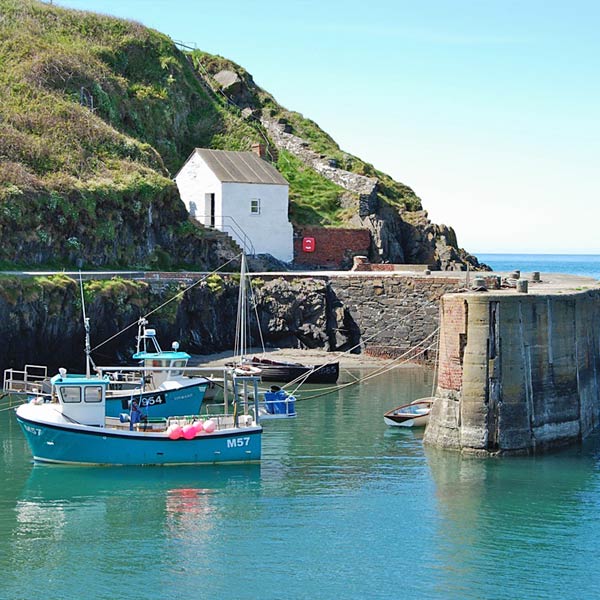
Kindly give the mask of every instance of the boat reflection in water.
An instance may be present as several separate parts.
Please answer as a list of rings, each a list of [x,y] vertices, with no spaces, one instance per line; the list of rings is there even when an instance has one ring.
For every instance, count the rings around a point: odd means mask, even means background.
[[[185,528],[193,525],[196,533],[209,530],[213,525],[207,526],[205,522],[219,518],[212,507],[223,496],[242,489],[246,495],[260,490],[260,464],[243,465],[230,465],[208,469],[186,466],[155,469],[136,467],[106,468],[34,465],[24,490],[16,505],[16,524],[15,537],[22,540],[23,559],[32,553],[41,561],[57,552],[73,552],[66,547],[59,549],[52,543],[66,536],[72,544],[77,542],[76,528],[94,532],[94,538],[119,538],[122,545],[123,526],[129,524],[131,532],[143,532],[149,539],[166,539],[180,535]]]

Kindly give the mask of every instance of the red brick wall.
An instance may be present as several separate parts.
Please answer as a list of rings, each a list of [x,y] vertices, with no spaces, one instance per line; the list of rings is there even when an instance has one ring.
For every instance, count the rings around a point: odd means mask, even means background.
[[[438,385],[445,390],[460,391],[462,383],[464,346],[466,342],[467,316],[467,306],[465,300],[459,296],[450,296],[442,299],[441,330]]]
[[[306,227],[296,231],[294,239],[294,264],[315,267],[324,267],[337,269],[344,268],[349,269],[352,265],[352,256],[357,255],[368,255],[371,240],[370,233],[367,229],[346,229],[336,228]],[[311,237],[315,239],[315,251],[311,253],[303,252],[302,247],[302,241],[304,237]]]

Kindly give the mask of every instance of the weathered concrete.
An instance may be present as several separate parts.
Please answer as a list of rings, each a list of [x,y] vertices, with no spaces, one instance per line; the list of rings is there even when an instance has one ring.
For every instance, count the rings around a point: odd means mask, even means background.
[[[600,404],[598,380],[600,369],[600,338],[595,328],[600,316],[600,290],[592,279],[586,281],[593,289],[570,290],[536,284],[532,293],[518,293],[513,290],[488,293],[449,294],[442,299],[438,399],[435,403],[424,439],[427,444],[469,452],[492,453],[532,453],[581,440],[596,428],[600,421]]]

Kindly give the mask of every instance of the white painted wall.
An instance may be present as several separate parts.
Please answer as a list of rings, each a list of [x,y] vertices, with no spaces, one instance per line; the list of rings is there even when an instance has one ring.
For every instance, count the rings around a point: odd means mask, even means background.
[[[269,253],[280,260],[290,262],[293,258],[293,228],[288,219],[288,185],[262,184],[222,183],[222,200],[223,214],[233,217],[238,225],[252,241],[256,253]],[[260,214],[251,214],[251,199],[260,199]],[[225,224],[227,232],[243,246],[242,241],[227,229],[227,219]]]
[[[196,217],[202,225],[210,226],[210,206],[207,202],[208,194],[215,193],[215,212],[216,218],[215,227],[222,230],[222,185],[220,181],[197,153],[194,153],[175,179],[181,198],[191,216]]]
[[[190,214],[206,226],[210,225],[210,205],[208,201],[209,194],[215,193],[215,227],[229,234],[243,248],[244,242],[239,230],[244,232],[251,241],[256,253],[268,253],[285,262],[293,261],[293,228],[288,219],[289,189],[288,185],[235,183],[222,183],[195,152],[182,169],[175,179],[181,198]],[[251,199],[260,199],[260,214],[251,214]]]

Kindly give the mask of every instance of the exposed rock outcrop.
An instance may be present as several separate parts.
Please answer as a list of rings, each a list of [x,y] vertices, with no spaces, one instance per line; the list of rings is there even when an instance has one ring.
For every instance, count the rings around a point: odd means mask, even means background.
[[[313,142],[298,135],[289,119],[280,115],[281,110],[273,109],[274,100],[263,92],[254,82],[250,74],[226,61],[229,67],[215,72],[213,76],[223,87],[234,104],[241,109],[244,118],[259,120],[273,143],[276,152],[271,149],[271,156],[281,149],[291,153],[305,165],[348,192],[340,196],[340,204],[347,212],[348,225],[366,228],[372,233],[372,246],[369,258],[374,262],[407,263],[425,263],[435,265],[441,270],[488,269],[473,256],[459,248],[454,230],[449,227],[432,223],[411,190],[371,168],[377,176],[369,176],[341,168],[337,158],[315,150]],[[417,209],[413,206],[411,210],[389,200],[400,193],[417,200]],[[356,158],[344,154],[347,164],[355,164]],[[338,147],[327,135],[323,134],[333,148]],[[386,185],[381,183],[379,176],[386,177]]]

